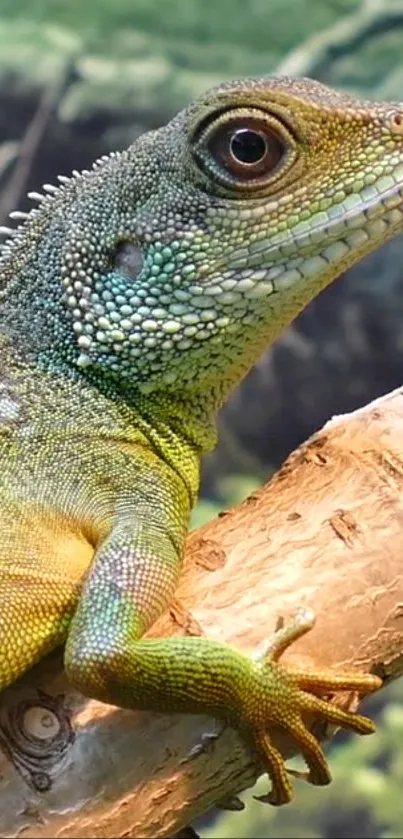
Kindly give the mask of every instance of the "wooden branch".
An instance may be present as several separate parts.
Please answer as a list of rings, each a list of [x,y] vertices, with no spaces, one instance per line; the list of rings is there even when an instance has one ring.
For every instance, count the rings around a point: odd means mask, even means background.
[[[319,616],[314,630],[286,654],[294,665],[333,667],[366,671],[374,666],[390,680],[403,671],[403,388],[354,413],[335,419],[291,456],[267,487],[189,537],[186,564],[174,608],[153,628],[153,635],[202,630],[249,653],[272,631],[279,616],[289,617],[302,605],[313,607]],[[203,732],[214,730],[214,721],[207,718],[130,713],[93,702],[86,702],[64,684],[58,653],[1,695],[0,729],[0,836],[15,836],[24,830],[24,837],[170,837],[217,802],[254,783],[259,771],[237,734],[228,728],[199,748]],[[293,745],[285,737],[275,740],[285,754],[292,754]],[[355,707],[355,697],[344,696],[344,706]]]

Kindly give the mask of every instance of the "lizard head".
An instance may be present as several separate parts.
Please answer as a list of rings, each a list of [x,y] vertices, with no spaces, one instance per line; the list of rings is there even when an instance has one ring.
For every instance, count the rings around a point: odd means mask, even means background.
[[[403,229],[403,111],[399,105],[357,102],[314,81],[270,78],[226,83],[207,92],[166,126],[139,138],[128,150],[100,159],[91,171],[79,174],[50,191],[6,246],[0,270],[28,277],[32,260],[36,258],[36,287],[28,283],[30,312],[42,336],[53,330],[51,348],[83,371],[127,381],[145,393],[164,390],[192,394],[211,392],[217,405],[257,359],[261,352],[319,291],[354,262]]]

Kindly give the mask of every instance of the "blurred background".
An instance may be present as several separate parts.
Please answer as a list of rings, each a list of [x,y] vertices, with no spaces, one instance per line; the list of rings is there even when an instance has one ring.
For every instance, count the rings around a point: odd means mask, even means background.
[[[0,224],[6,224],[10,210],[30,208],[25,194],[55,180],[57,175],[86,167],[100,154],[128,145],[140,132],[159,126],[206,87],[225,78],[276,73],[307,75],[366,98],[403,99],[403,0],[160,0],[0,0]],[[286,455],[334,414],[351,410],[403,383],[403,239],[397,239],[350,271],[309,306],[260,361],[221,413],[219,447],[204,463],[201,501],[194,517],[195,526],[241,498],[268,478]],[[403,681],[366,704],[379,723],[376,738],[338,737],[330,749],[334,783],[322,791],[297,782],[296,799],[291,806],[278,811],[253,801],[251,793],[242,796],[248,805],[242,813],[212,813],[196,826],[203,837],[325,837],[403,837]]]

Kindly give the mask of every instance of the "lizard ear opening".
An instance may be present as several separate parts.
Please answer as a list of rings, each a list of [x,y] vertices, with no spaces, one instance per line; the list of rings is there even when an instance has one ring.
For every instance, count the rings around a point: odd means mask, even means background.
[[[127,278],[133,280],[137,278],[143,266],[144,256],[142,249],[134,243],[126,241],[122,241],[118,245],[115,251],[113,259],[113,267],[116,269]]]

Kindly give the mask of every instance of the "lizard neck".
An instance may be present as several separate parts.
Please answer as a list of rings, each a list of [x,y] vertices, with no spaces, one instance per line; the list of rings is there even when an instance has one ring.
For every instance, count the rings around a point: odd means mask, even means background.
[[[60,273],[62,242],[65,234],[63,221],[58,214],[52,220],[40,211],[31,211],[32,217],[23,226],[20,233],[4,247],[0,259],[0,327],[2,335],[6,336],[21,358],[32,364],[51,365],[69,359],[69,346],[73,349],[71,320],[63,303],[63,292],[56,280]]]
[[[2,358],[2,370],[0,378],[0,429],[17,438],[23,433],[25,439],[47,441],[61,449],[79,437],[94,441],[101,451],[102,441],[119,446],[149,449],[171,466],[182,479],[187,488],[192,507],[196,501],[199,487],[201,455],[215,446],[216,434],[214,415],[200,404],[189,403],[178,396],[161,393],[146,396],[113,380],[82,372],[61,361],[39,364],[33,354],[23,352],[3,333],[0,339],[0,350]]]
[[[87,260],[92,259],[89,242],[80,247],[72,233],[81,226],[77,220],[78,210],[91,193],[94,180],[86,175],[81,180],[74,179],[62,189],[57,199],[49,204],[49,197],[38,209],[34,210],[4,248],[0,261],[0,332],[7,337],[18,353],[32,368],[62,376],[73,382],[86,383],[106,398],[129,406],[148,423],[161,426],[168,437],[173,433],[200,453],[211,451],[216,441],[214,417],[228,395],[252,365],[257,355],[255,322],[248,326],[244,319],[231,326],[231,336],[226,335],[228,317],[222,312],[225,323],[214,328],[211,338],[204,342],[194,339],[194,314],[189,313],[188,335],[171,336],[169,331],[155,343],[153,336],[143,330],[129,338],[141,338],[141,344],[97,344],[98,338],[104,328],[98,309],[104,307],[104,320],[110,318],[108,335],[113,335],[114,315],[120,317],[122,276],[107,270],[98,282],[94,274],[92,289],[80,278]],[[139,298],[133,311],[135,317],[144,307],[141,303],[146,292],[156,296],[155,306],[162,302],[158,296],[164,290],[162,281],[149,289],[140,276],[133,276],[128,284],[129,290],[138,292]],[[177,315],[165,313],[166,327],[180,325],[173,322]],[[259,330],[259,350],[263,351],[268,335]],[[84,343],[94,343],[98,350],[89,356]],[[177,303],[173,288],[172,299],[179,309],[187,308]],[[117,165],[114,159],[104,169]]]
[[[0,259],[0,333],[3,338],[3,359],[6,352],[8,369],[15,371],[25,365],[30,371],[28,378],[36,384],[40,391],[54,390],[52,400],[59,405],[71,428],[80,428],[83,422],[89,422],[88,410],[84,418],[82,404],[94,404],[96,410],[89,415],[96,431],[96,417],[104,410],[110,434],[131,434],[130,429],[141,430],[146,438],[165,460],[175,461],[177,470],[183,471],[183,462],[199,463],[201,456],[214,448],[217,437],[215,417],[227,394],[236,382],[237,374],[224,377],[216,374],[223,361],[220,352],[211,356],[211,375],[196,388],[181,385],[180,375],[173,383],[159,382],[158,375],[149,388],[147,381],[138,381],[134,359],[129,376],[123,377],[109,368],[94,364],[84,368],[76,365],[80,351],[74,328],[74,318],[66,300],[60,278],[63,272],[63,257],[65,253],[66,219],[63,213],[45,213],[41,208],[32,214],[21,230],[21,241],[12,241]],[[44,391],[38,397],[38,418],[43,425],[44,419],[39,404],[47,396]],[[76,295],[79,291],[80,279],[75,279]],[[192,464],[191,473],[197,470]]]

